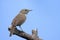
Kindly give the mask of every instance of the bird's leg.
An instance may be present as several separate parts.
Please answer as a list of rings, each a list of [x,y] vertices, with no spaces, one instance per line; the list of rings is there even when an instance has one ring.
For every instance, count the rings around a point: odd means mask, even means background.
[[[22,32],[23,30],[21,26],[19,26],[21,30]]]

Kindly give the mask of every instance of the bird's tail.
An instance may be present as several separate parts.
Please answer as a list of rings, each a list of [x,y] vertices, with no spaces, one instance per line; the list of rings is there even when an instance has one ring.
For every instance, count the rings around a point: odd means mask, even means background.
[[[9,36],[11,37],[13,34],[11,31]]]
[[[10,35],[9,36],[11,37],[13,35],[15,27],[14,26],[10,26]]]

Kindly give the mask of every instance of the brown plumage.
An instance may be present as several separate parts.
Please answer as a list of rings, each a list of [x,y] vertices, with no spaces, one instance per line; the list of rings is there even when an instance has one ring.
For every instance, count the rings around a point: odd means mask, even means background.
[[[11,31],[10,35],[11,37],[14,31],[14,27],[15,29],[17,25],[18,26],[21,28],[21,25],[25,22],[26,18],[26,14],[30,11],[32,10],[26,9],[22,9],[19,13],[13,20],[11,24],[11,28],[10,26]]]

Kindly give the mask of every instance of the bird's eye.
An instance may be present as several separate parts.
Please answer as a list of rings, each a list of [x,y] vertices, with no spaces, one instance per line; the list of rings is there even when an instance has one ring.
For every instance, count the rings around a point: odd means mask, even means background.
[[[26,9],[25,11],[27,11]]]

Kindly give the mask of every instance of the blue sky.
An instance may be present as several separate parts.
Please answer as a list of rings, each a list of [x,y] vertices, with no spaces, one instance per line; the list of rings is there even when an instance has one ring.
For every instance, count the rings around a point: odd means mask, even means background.
[[[14,35],[11,37],[9,37],[9,33],[8,28],[12,21],[14,17],[18,14],[21,9],[25,8],[32,9],[31,13],[30,11],[29,14],[27,16],[27,20],[26,21],[22,26],[23,30],[27,33],[31,34],[32,29],[33,29],[37,28],[38,30],[38,36],[42,38],[44,40],[60,40],[60,30],[59,32],[60,28],[60,0],[0,0],[0,40],[24,40],[24,39],[19,37],[15,35]]]

